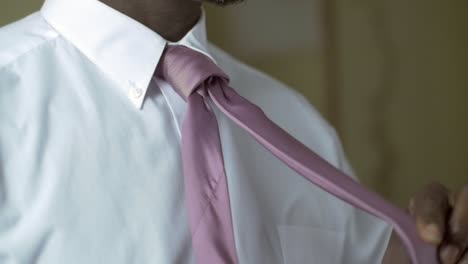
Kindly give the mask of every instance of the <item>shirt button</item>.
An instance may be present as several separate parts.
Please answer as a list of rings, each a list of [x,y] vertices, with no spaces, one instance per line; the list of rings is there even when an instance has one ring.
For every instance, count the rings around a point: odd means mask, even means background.
[[[137,87],[133,86],[132,86],[130,90],[130,96],[136,99],[141,97],[143,94],[143,90]]]

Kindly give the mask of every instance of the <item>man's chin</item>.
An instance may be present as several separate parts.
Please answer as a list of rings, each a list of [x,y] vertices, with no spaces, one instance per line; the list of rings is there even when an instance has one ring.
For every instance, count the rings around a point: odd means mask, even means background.
[[[244,1],[245,0],[202,0],[202,2],[210,3],[213,4],[221,6],[226,6],[228,5],[240,3]]]

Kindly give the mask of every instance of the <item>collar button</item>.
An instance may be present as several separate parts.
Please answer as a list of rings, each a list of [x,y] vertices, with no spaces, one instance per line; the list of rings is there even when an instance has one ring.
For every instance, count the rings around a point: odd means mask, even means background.
[[[143,90],[142,89],[137,87],[133,85],[132,85],[130,89],[129,93],[131,97],[137,99],[141,97],[142,97],[143,93]]]

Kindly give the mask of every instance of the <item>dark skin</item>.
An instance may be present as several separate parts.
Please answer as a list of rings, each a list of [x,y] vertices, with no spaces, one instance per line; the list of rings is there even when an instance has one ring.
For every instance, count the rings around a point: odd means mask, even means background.
[[[99,0],[102,2],[136,20],[156,32],[167,40],[175,42],[181,39],[193,26],[198,20],[201,14],[201,6],[203,2],[211,3],[220,6],[226,6],[244,1],[242,0]]]
[[[431,183],[422,188],[414,196],[409,203],[408,211],[416,220],[419,233],[423,240],[438,246],[441,264],[468,264],[468,184],[455,191],[450,190],[438,183]],[[172,41],[178,41],[189,31],[198,20],[201,14],[201,5],[205,2],[223,6],[241,2],[243,0],[102,0],[100,1],[138,21],[159,34],[166,39]],[[383,260],[383,264],[410,264],[400,240],[393,234]]]
[[[409,202],[408,211],[416,220],[417,228],[422,239],[434,245],[438,246],[440,262],[444,264],[468,264],[468,185],[464,186],[457,191],[451,191],[440,183],[434,182],[427,185],[417,192]],[[384,264],[405,263],[410,263],[401,244],[400,240],[393,234],[383,262]]]

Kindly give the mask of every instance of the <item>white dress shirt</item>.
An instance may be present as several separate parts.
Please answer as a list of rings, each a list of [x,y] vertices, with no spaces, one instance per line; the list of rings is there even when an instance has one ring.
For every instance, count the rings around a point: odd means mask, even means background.
[[[180,147],[180,129],[187,106],[166,81],[152,77],[167,41],[143,25],[96,0],[46,0],[41,10],[0,29],[0,263],[15,264],[43,263],[52,264],[95,264],[102,263],[125,264],[183,264],[194,263],[185,203]],[[384,222],[353,208],[318,188],[280,162],[241,129],[217,111],[231,199],[236,247],[241,264],[284,264],[380,263],[385,251],[392,228]],[[178,44],[200,51],[211,57],[231,77],[231,85],[242,95],[260,106],[270,118],[331,163],[348,173],[352,173],[335,132],[303,97],[283,84],[254,69],[241,63],[207,41],[204,16]]]

